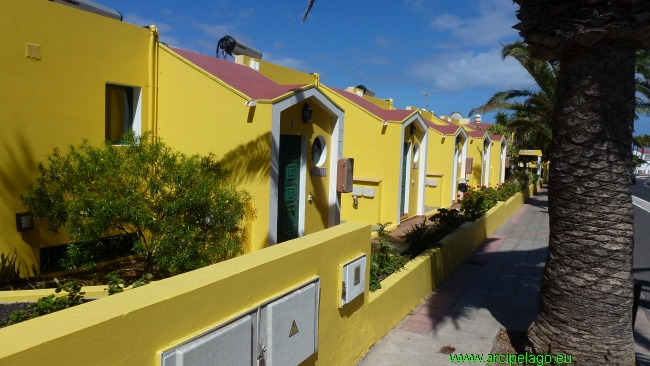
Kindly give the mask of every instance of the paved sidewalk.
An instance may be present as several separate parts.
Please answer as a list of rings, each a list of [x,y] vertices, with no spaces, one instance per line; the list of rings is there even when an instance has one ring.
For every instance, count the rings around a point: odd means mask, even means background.
[[[487,354],[491,351],[495,337],[502,327],[510,331],[526,331],[537,313],[539,287],[548,250],[548,212],[546,189],[542,189],[523,206],[436,289],[421,302],[406,318],[370,349],[368,354],[357,364],[366,366],[387,365],[450,365],[449,356],[440,352],[441,348],[447,346],[455,348],[455,353]],[[650,361],[650,352],[642,347],[650,343],[650,323],[644,314],[642,319],[637,320],[635,335],[638,359]]]

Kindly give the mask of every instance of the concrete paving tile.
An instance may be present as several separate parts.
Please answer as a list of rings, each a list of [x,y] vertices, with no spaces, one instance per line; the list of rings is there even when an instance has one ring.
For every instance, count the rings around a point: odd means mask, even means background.
[[[401,329],[411,332],[426,334],[432,331],[435,325],[431,324],[413,322],[409,322],[405,324],[404,324]]]
[[[434,326],[440,321],[441,317],[429,314],[417,313],[412,316],[409,322],[410,323],[414,322],[417,323],[429,324],[433,326]]]
[[[444,308],[434,307],[428,306],[424,306],[419,309],[418,314],[423,314],[429,316],[434,316],[443,317],[451,307],[451,306]]]

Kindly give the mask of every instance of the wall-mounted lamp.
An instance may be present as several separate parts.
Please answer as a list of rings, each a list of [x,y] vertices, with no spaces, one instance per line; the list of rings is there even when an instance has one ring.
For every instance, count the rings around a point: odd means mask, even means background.
[[[382,125],[384,126],[388,126],[388,121],[383,121]]]
[[[415,123],[412,123],[410,126],[410,133],[411,135],[415,135],[417,129],[416,128]]]
[[[456,139],[456,144],[460,144],[461,140],[461,136],[457,136]]]
[[[353,196],[353,204],[356,208],[358,205],[358,198],[357,196]]]
[[[33,217],[31,213],[29,212],[25,212],[23,213],[16,213],[16,223],[17,231],[19,232],[23,232],[28,231],[33,229]]]
[[[307,103],[305,103],[302,108],[302,121],[305,123],[311,122],[313,111],[309,106]]]

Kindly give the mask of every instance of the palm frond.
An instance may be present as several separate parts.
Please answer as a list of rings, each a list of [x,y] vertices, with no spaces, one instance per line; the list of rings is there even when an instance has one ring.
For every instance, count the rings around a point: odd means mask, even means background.
[[[313,4],[315,0],[308,0],[308,3],[307,8],[302,18],[302,22],[304,23],[309,13],[312,8]]]

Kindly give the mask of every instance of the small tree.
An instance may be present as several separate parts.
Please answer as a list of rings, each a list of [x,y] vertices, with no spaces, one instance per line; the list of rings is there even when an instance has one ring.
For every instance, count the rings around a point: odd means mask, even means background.
[[[243,233],[239,226],[251,197],[246,192],[236,189],[226,182],[227,172],[222,168],[214,155],[201,156],[197,155],[189,156],[173,151],[162,142],[151,142],[148,134],[139,137],[126,135],[126,145],[93,147],[86,140],[78,147],[71,146],[68,154],[62,155],[57,148],[44,162],[38,164],[37,187],[30,187],[22,199],[24,204],[33,214],[36,219],[47,219],[51,231],[58,232],[62,227],[72,241],[63,264],[68,268],[95,266],[104,244],[100,239],[109,235],[130,234],[137,236],[133,250],[145,257],[148,272],[153,271],[168,274],[185,272],[236,256],[243,251]]]

